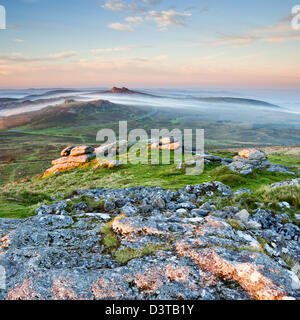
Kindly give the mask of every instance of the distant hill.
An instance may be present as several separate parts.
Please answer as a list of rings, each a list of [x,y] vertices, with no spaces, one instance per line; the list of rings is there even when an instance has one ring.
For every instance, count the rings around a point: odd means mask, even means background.
[[[0,103],[4,103],[16,101],[18,99],[12,98],[0,98]]]
[[[80,92],[79,90],[71,89],[56,89],[58,90],[54,90],[48,91],[42,94],[39,94],[29,95],[19,100],[30,100],[39,98],[48,97],[59,95],[67,95]]]
[[[199,98],[196,98],[196,100],[213,103],[228,103],[237,104],[242,105],[240,104],[249,105],[260,106],[276,108],[281,108],[280,106],[276,105],[263,101],[259,100],[242,98],[226,97],[203,97]]]
[[[116,121],[116,116],[118,120],[126,120],[141,117],[145,114],[145,110],[143,108],[118,105],[105,100],[100,100],[88,102],[74,102],[71,100],[59,105],[46,107],[37,111],[34,111],[10,116],[0,119],[0,130],[4,130],[21,127],[24,127],[32,129],[38,129],[58,127],[88,126],[92,124],[101,124]]]
[[[140,95],[153,96],[155,95],[148,94],[143,92],[131,90],[125,87],[120,88],[116,87],[113,87],[112,89],[104,91],[100,91],[99,93],[115,94],[130,95]]]
[[[26,110],[27,106],[30,110],[30,107],[37,105],[49,105],[56,102],[58,103],[63,101],[64,97],[51,97],[53,98],[48,98],[32,100],[23,100],[4,98],[5,99],[0,99],[0,115],[2,110],[12,110],[20,108],[24,108],[24,112],[29,112],[29,110]]]
[[[116,87],[114,87],[110,90],[106,92],[110,93],[125,94],[137,94],[137,92],[127,89],[129,88],[124,87],[120,88]]]

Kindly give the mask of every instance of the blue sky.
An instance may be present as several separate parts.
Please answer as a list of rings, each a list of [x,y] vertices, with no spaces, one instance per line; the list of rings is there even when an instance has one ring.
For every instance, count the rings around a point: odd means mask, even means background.
[[[0,4],[6,7],[7,15],[7,30],[0,30],[0,87],[89,86],[108,86],[114,84],[137,86],[160,86],[169,87],[181,85],[185,87],[233,87],[240,85],[244,87],[277,87],[300,88],[300,30],[291,29],[291,11],[298,1],[282,0],[249,1],[227,0],[190,0],[184,1],[154,0],[0,0]]]

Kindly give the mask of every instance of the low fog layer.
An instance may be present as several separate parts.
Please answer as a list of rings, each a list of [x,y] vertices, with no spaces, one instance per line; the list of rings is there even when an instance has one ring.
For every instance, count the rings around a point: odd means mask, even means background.
[[[140,91],[150,95],[146,95],[132,94],[134,95],[105,93],[98,89],[94,90],[91,89],[79,90],[56,89],[58,90],[37,90],[0,92],[0,97],[20,99],[5,107],[0,102],[0,116],[3,117],[38,110],[50,105],[57,105],[62,103],[68,99],[72,99],[76,101],[91,101],[101,99],[110,101],[114,103],[131,106],[140,106],[162,108],[173,108],[199,111],[199,115],[206,121],[225,121],[257,123],[274,123],[283,124],[300,125],[300,95],[294,92],[252,91],[193,90],[157,89]],[[39,99],[44,99],[42,103],[36,103]],[[26,100],[26,106],[19,105]],[[32,106],[27,100],[33,101]]]
[[[29,104],[25,107],[21,107],[16,104],[16,106],[12,108],[4,108],[2,111],[0,106],[0,117],[5,117],[13,115],[21,114],[25,112],[30,112],[39,110],[49,106],[49,102],[43,102],[45,103]],[[53,105],[58,105],[63,103],[66,101],[63,99],[59,99],[53,103],[50,104]]]

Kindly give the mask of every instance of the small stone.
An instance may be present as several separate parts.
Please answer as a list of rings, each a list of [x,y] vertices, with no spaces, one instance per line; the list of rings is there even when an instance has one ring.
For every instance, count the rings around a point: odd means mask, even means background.
[[[272,242],[271,245],[273,248],[277,248],[277,247],[276,243]]]
[[[81,202],[79,203],[74,207],[74,211],[78,212],[82,212],[87,210],[88,208],[88,206],[84,203]]]
[[[236,162],[233,162],[229,165],[228,166],[229,169],[234,172],[240,173],[244,175],[248,175],[252,174],[253,170],[253,166],[249,164],[243,162],[239,162],[235,161]]]
[[[186,209],[190,210],[195,209],[197,208],[195,204],[191,202],[185,202],[178,204],[178,206],[176,207]]]
[[[192,215],[195,216],[200,216],[205,217],[209,215],[210,211],[208,210],[197,209],[193,209],[191,212]]]
[[[105,211],[111,211],[115,209],[115,205],[113,201],[111,199],[107,199],[106,201],[105,199],[104,206]]]
[[[207,191],[206,194],[208,197],[213,197],[214,193],[213,191]]]
[[[240,189],[236,191],[233,193],[233,194],[237,196],[242,195],[240,194],[252,193],[252,190],[248,189]]]
[[[294,290],[299,290],[300,288],[300,281],[298,277],[294,272],[290,271],[289,273],[290,273],[292,281],[292,284],[291,285]]]
[[[193,218],[189,218],[188,221],[192,223],[199,223],[200,221],[200,223],[204,221],[204,218],[200,217],[197,217]]]
[[[284,208],[289,209],[291,208],[291,205],[287,202],[280,202],[277,204],[281,207],[279,208],[286,209]]]
[[[244,209],[242,210],[235,215],[235,218],[243,222],[244,223],[248,221],[249,215],[248,211]]]
[[[210,203],[208,202],[204,203],[203,205],[201,205],[200,209],[210,211],[212,211],[212,208]]]
[[[151,212],[153,209],[154,208],[150,205],[149,205],[143,204],[145,205],[140,206],[140,208],[139,208],[141,212],[142,213],[146,214]]]
[[[131,217],[136,215],[137,211],[136,207],[135,207],[132,205],[128,203],[126,205],[122,207],[121,212],[123,214],[128,217]]]
[[[98,217],[106,221],[110,220],[111,218],[109,214],[101,213],[87,213],[83,215],[90,217]]]
[[[180,208],[181,209],[177,209],[176,212],[178,214],[182,216],[187,215],[187,213],[188,213],[186,209]]]
[[[196,201],[198,204],[203,204],[204,202],[202,198],[200,197],[198,197]]]
[[[164,209],[166,204],[165,205],[165,201],[160,197],[155,197],[157,198],[154,198],[152,202],[152,206],[155,208]]]
[[[250,229],[257,230],[262,228],[261,224],[253,220],[250,220],[244,223],[247,229]]]
[[[276,250],[272,248],[267,244],[265,244],[265,250],[271,255],[275,257],[281,256],[280,255],[280,253]]]

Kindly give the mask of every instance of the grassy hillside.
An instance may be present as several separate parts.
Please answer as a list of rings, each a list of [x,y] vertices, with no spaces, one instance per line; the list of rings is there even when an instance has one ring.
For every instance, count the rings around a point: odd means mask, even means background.
[[[190,176],[186,175],[184,170],[180,170],[176,169],[176,164],[164,165],[137,165],[127,164],[113,169],[95,168],[95,162],[67,172],[56,174],[47,178],[35,178],[26,182],[18,183],[11,183],[1,187],[0,217],[24,218],[34,213],[33,210],[43,202],[51,202],[54,195],[58,199],[63,199],[74,193],[77,189],[110,188],[123,188],[133,186],[158,186],[170,189],[177,189],[183,186],[197,184],[208,181],[216,180],[228,185],[234,189],[247,188],[260,192],[261,188],[265,187],[272,183],[290,179],[296,177],[290,174],[274,173],[260,170],[256,170],[252,175],[246,177],[232,172],[225,167],[221,167],[216,164],[211,163],[206,165],[204,173],[198,176]],[[232,154],[224,154],[228,157]]]
[[[55,128],[59,127],[63,128],[81,126],[88,126],[94,124],[101,124],[115,121],[117,115],[119,120],[128,120],[137,118],[145,115],[145,110],[137,107],[124,106],[116,104],[103,100],[96,100],[98,101],[86,102],[74,102],[70,101],[60,105],[47,107],[39,110],[10,116],[6,117],[4,120],[0,121],[0,130],[5,130],[14,128],[35,129]]]
[[[194,110],[186,110],[165,108],[133,107],[114,104],[107,101],[100,100],[89,102],[68,102],[60,106],[48,107],[38,111],[11,117],[0,119],[0,179],[0,185],[33,177],[38,175],[51,166],[51,160],[59,157],[60,151],[68,145],[86,145],[99,146],[100,142],[96,142],[96,133],[103,128],[109,128],[118,133],[119,120],[128,120],[128,130],[139,128],[147,131],[150,138],[150,131],[154,128],[165,128],[171,129],[201,128],[205,129],[205,146],[208,151],[218,148],[247,147],[262,147],[282,144],[287,145],[294,145],[300,141],[300,128],[283,126],[261,125],[228,121],[208,121],[205,113]],[[298,154],[289,154],[285,157],[279,149],[278,155],[272,154],[270,159],[276,163],[292,165],[299,165],[299,159]]]

